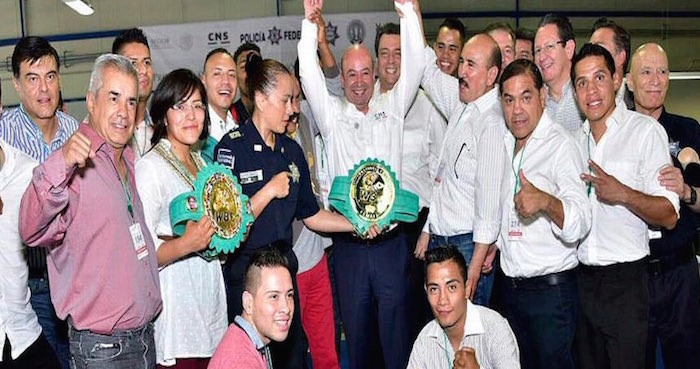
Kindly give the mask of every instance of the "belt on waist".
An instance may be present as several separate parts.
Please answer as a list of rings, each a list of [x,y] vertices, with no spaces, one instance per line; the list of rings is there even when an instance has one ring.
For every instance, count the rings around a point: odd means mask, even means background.
[[[553,286],[568,282],[574,281],[576,278],[575,268],[570,270],[547,274],[542,276],[538,276],[526,278],[514,278],[506,276],[505,277],[506,282],[513,287],[542,286]]]
[[[657,258],[650,258],[648,262],[648,269],[651,274],[657,274],[662,273],[683,264],[687,263],[695,257],[693,247],[685,247],[685,248],[678,250],[671,255]]]

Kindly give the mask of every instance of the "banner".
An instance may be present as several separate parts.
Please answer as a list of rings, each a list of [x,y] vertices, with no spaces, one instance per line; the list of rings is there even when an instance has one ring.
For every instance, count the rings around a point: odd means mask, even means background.
[[[301,26],[302,16],[276,17],[170,25],[150,26],[142,27],[149,41],[156,82],[169,72],[178,68],[188,68],[197,73],[202,73],[205,56],[210,50],[221,47],[233,54],[240,44],[251,42],[260,47],[263,58],[273,58],[292,68],[297,56],[297,44],[301,36]],[[329,14],[325,16],[327,38],[338,63],[343,51],[353,43],[360,42],[367,46],[374,56],[374,42],[377,26],[389,22],[399,23],[398,15],[394,12],[371,13]]]

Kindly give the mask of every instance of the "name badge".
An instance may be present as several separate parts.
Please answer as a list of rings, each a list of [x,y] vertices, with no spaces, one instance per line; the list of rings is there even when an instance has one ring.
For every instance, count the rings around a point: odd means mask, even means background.
[[[230,149],[221,148],[218,150],[217,161],[226,167],[232,169],[234,168],[235,158]]]
[[[264,180],[263,179],[263,173],[262,168],[258,170],[250,171],[246,172],[242,172],[240,175],[240,180],[241,184],[249,184]]]
[[[508,241],[521,241],[523,234],[520,221],[520,217],[512,205],[509,215],[508,228]]]
[[[144,237],[139,223],[135,223],[129,227],[130,235],[131,233],[132,243],[136,252],[138,260],[142,259],[148,255],[148,251],[146,245],[145,239]]]

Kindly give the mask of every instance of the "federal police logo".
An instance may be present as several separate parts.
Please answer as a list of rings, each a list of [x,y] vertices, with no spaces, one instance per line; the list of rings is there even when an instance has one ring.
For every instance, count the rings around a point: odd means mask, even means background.
[[[268,30],[268,38],[273,45],[279,44],[279,41],[283,38],[282,35],[282,31],[281,29],[277,29],[274,25],[273,28]]]
[[[347,27],[347,36],[351,44],[358,44],[363,42],[366,32],[365,27],[362,21],[355,19],[350,22]]]
[[[390,211],[393,205],[395,196],[395,187],[393,179],[387,168],[380,164],[375,162],[370,162],[358,168],[355,172],[351,179],[350,191],[351,205],[356,214],[365,221],[375,222],[386,216]]]
[[[326,26],[326,38],[329,43],[335,46],[335,41],[340,38],[339,37],[337,30],[338,26],[333,26],[330,20]]]
[[[298,183],[300,178],[300,174],[299,169],[296,165],[296,164],[292,162],[288,167],[290,172],[290,177],[294,183]]]

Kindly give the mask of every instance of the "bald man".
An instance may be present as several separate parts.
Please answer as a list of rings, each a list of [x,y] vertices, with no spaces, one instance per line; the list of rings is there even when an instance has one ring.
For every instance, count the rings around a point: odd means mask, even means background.
[[[393,88],[385,93],[374,95],[374,63],[368,49],[361,45],[353,45],[344,52],[341,64],[341,79],[344,89],[344,96],[340,98],[329,94],[316,57],[318,38],[317,29],[321,22],[321,0],[304,0],[305,17],[298,49],[301,83],[327,149],[329,177],[344,176],[364,159],[376,158],[388,164],[400,180],[402,166],[404,119],[417,92],[424,65],[422,52],[424,42],[417,14],[410,0],[395,3],[404,15],[401,19],[401,74]],[[377,240],[369,241],[359,239],[349,234],[334,237],[334,261],[342,318],[349,349],[350,368],[372,368],[379,360],[369,352],[377,347],[371,344],[377,341],[371,332],[378,332],[386,368],[405,369],[412,344],[409,333],[412,315],[409,288],[409,270],[410,252],[403,233],[396,227],[390,229]],[[373,327],[374,321],[378,322],[378,329]]]
[[[666,188],[677,193],[681,199],[680,217],[675,228],[671,230],[650,229],[649,292],[650,313],[647,346],[647,368],[654,367],[657,339],[661,342],[663,360],[666,368],[695,368],[700,360],[700,279],[698,275],[698,265],[695,259],[693,241],[696,236],[697,214],[700,210],[700,205],[697,200],[697,183],[692,180],[686,156],[696,156],[700,149],[700,126],[695,119],[668,113],[663,105],[669,85],[669,72],[667,55],[661,46],[653,42],[638,47],[631,60],[631,69],[627,76],[628,85],[634,96],[636,111],[653,117],[664,127],[669,139],[669,151],[675,164],[662,169],[659,180]]]
[[[435,64],[435,53],[430,49],[425,49],[426,65],[422,80],[422,86],[440,112],[450,118],[439,158],[428,219],[416,246],[417,254],[422,255],[428,247],[432,248],[446,244],[453,244],[462,252],[469,266],[467,284],[467,297],[479,306],[488,304],[494,274],[481,274],[488,247],[495,242],[499,232],[501,208],[499,193],[506,158],[503,142],[506,126],[495,85],[502,61],[499,46],[493,38],[486,34],[478,34],[466,41],[461,54],[462,62],[458,70],[458,78],[442,73]]]

